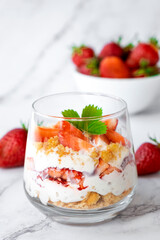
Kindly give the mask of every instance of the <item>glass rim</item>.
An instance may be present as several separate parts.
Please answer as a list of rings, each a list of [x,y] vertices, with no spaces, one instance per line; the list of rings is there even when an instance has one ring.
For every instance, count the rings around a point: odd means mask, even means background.
[[[35,100],[32,104],[32,108],[33,110],[36,114],[46,118],[52,118],[64,120],[82,121],[82,120],[84,121],[98,119],[96,118],[100,119],[104,118],[106,119],[113,118],[121,114],[125,111],[127,110],[127,103],[121,98],[117,96],[108,94],[99,93],[93,92],[94,93],[89,92],[85,92],[74,91],[70,92],[65,92],[55,93],[44,96],[41,97]],[[40,101],[44,99],[50,97],[55,96],[66,95],[64,94],[71,95],[85,95],[106,97],[116,100],[122,103],[123,105],[123,107],[119,110],[112,113],[103,115],[99,117],[79,117],[81,118],[75,117],[67,117],[55,116],[42,113],[36,109],[35,104]]]

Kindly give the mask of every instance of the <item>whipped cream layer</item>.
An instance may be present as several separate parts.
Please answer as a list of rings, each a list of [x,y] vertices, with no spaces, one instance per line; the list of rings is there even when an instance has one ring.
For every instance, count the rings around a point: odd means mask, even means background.
[[[120,173],[116,171],[114,171],[108,175],[105,175],[101,180],[98,175],[93,175],[85,174],[84,186],[88,186],[87,188],[82,190],[78,190],[76,184],[70,184],[70,186],[66,187],[54,181],[51,181],[47,179],[43,181],[36,178],[37,174],[33,171],[25,169],[24,176],[25,186],[28,193],[33,197],[39,197],[41,202],[46,205],[50,199],[53,202],[61,201],[65,203],[80,201],[84,199],[88,192],[96,192],[102,195],[105,195],[109,193],[112,193],[117,196],[124,192],[126,190],[135,186],[137,179],[137,172],[134,163],[126,165],[125,170]]]
[[[37,151],[37,149],[35,145],[31,143],[28,143],[27,149],[26,156],[31,157],[33,158],[34,162],[35,170],[38,171],[42,171],[48,168],[52,167],[56,167],[60,169],[67,168],[71,170],[77,170],[75,171],[85,172],[90,174],[94,172],[95,168],[98,163],[99,155],[93,158],[92,153],[97,148],[92,148],[88,151],[84,150],[76,151],[71,150],[73,149],[68,149],[68,152],[69,151],[67,155],[60,156],[57,152],[57,147],[53,148],[51,152],[47,154],[46,153],[43,149]],[[123,161],[129,154],[129,149],[125,147],[121,146],[121,149],[112,160],[108,162],[111,166],[116,167],[120,169]],[[101,145],[103,146],[103,150],[107,150],[107,149],[109,145],[107,145],[102,141]]]
[[[57,153],[57,147],[56,147],[52,149],[54,150],[47,154],[46,153],[43,149],[38,151],[34,144],[28,143],[28,146],[26,156],[32,157],[34,160],[35,170],[38,171],[42,171],[50,167],[56,167],[60,169],[65,168],[69,168],[70,170],[74,170],[82,172],[93,173],[93,172],[98,161],[98,157],[93,159],[91,156],[92,150],[92,148],[90,152],[84,150],[80,150],[79,152],[74,151],[71,149],[69,149],[69,154],[61,156]]]

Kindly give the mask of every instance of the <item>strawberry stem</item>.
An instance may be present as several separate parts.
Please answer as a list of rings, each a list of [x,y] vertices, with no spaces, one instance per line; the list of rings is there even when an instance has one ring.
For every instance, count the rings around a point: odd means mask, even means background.
[[[117,39],[117,44],[120,45],[121,45],[122,40],[122,36],[119,36],[118,41]]]
[[[26,127],[26,124],[21,121],[21,125],[24,130],[28,132],[28,123]]]
[[[150,140],[157,144],[158,147],[160,147],[160,142],[158,142],[156,138],[149,137]]]

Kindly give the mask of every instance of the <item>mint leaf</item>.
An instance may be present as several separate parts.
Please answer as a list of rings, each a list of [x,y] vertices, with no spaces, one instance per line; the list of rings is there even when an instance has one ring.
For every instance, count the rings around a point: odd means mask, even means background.
[[[79,114],[75,111],[73,109],[70,109],[62,111],[62,115],[65,117],[76,118],[80,118]]]
[[[107,128],[104,122],[98,121],[93,121],[89,123],[88,126],[87,132],[91,134],[95,134],[98,135],[105,134],[107,130]]]
[[[81,116],[84,117],[98,117],[102,116],[102,108],[98,108],[98,106],[90,105],[87,106],[83,109],[82,114]]]
[[[80,118],[79,114],[75,111],[73,109],[70,109],[62,111],[62,115],[65,117],[72,118]],[[75,127],[79,128],[79,123],[81,122],[75,121],[67,121],[69,122],[75,126]]]
[[[102,116],[102,108],[100,108],[97,106],[92,105],[90,104],[83,109],[81,117],[91,117],[95,118],[94,120],[90,119],[86,119],[86,121],[78,121],[68,120],[68,122],[69,122],[82,131],[89,132],[87,133],[99,135],[104,134],[105,134],[107,130],[107,128],[104,122],[103,122],[98,119]],[[73,109],[70,109],[62,111],[62,115],[67,118],[80,118],[79,114],[75,111]]]

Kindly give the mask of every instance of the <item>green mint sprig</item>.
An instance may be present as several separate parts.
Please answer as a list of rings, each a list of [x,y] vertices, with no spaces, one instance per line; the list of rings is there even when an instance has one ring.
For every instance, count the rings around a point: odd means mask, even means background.
[[[102,118],[102,112],[103,114],[102,108],[100,108],[97,106],[91,105],[85,106],[82,111],[81,117],[86,118],[91,118],[91,119],[87,119],[83,121],[76,121],[68,120],[70,123],[82,131],[88,132],[90,134],[94,134],[98,135],[105,134],[107,130],[107,128],[104,122],[100,121],[101,116]],[[62,111],[62,115],[67,118],[80,118],[80,116],[77,112],[72,109],[70,109]],[[93,117],[95,119],[92,119]]]

